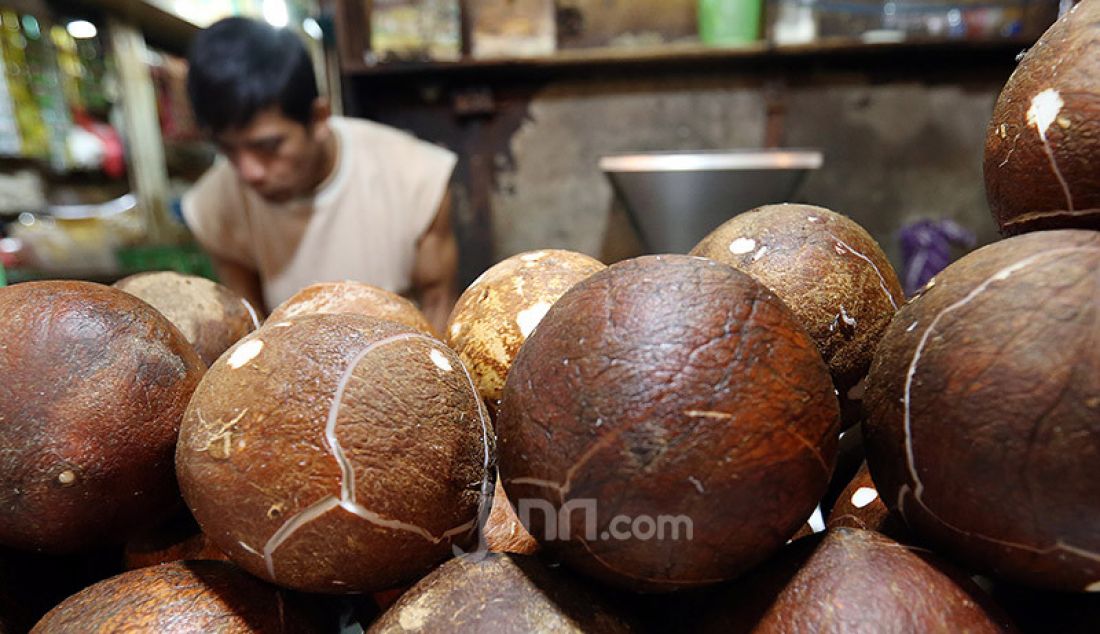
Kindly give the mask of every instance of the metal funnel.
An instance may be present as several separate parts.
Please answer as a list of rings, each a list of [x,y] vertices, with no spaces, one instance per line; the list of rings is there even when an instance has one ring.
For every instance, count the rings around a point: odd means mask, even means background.
[[[808,172],[820,168],[823,163],[823,155],[819,150],[797,149],[743,149],[745,150],[646,153],[602,157],[599,167],[609,178],[650,253],[686,253],[711,231],[734,215],[765,204],[787,202]]]

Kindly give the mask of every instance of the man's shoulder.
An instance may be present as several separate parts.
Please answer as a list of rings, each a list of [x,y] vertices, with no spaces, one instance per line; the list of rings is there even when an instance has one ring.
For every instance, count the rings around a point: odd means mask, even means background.
[[[200,244],[208,251],[220,257],[250,266],[255,266],[247,257],[248,247],[242,233],[246,226],[245,214],[242,213],[245,203],[241,184],[228,161],[219,158],[182,198],[182,212],[186,224]]]
[[[369,139],[379,139],[399,141],[414,140],[416,138],[401,129],[366,119],[337,116],[333,116],[330,123],[339,128],[341,132],[358,140]]]
[[[239,195],[240,189],[240,184],[229,162],[219,156],[214,163],[186,193],[184,197],[185,202],[189,202],[203,209],[215,206],[223,202],[231,195]]]

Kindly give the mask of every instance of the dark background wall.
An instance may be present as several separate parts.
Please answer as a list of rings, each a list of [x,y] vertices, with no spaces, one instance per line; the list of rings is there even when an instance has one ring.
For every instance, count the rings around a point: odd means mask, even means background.
[[[495,261],[521,251],[545,247],[568,248],[611,260],[638,253],[639,246],[596,162],[602,155],[635,151],[761,147],[770,123],[772,140],[790,147],[815,147],[824,150],[825,166],[806,179],[791,201],[817,204],[847,214],[869,230],[899,267],[898,229],[918,218],[951,218],[975,232],[983,244],[997,237],[985,202],[981,165],[986,125],[999,90],[1013,69],[1018,49],[946,47],[881,54],[867,51],[841,56],[745,59],[732,64],[699,60],[667,64],[547,69],[524,67],[431,74],[352,77],[346,86],[350,113],[395,125],[455,150],[462,158],[456,177],[457,224],[463,249],[462,278],[465,283]],[[730,215],[746,210],[730,207]]]

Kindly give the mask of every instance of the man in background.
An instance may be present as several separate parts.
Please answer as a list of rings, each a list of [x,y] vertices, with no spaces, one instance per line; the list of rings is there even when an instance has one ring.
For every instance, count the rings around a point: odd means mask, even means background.
[[[221,282],[269,311],[305,286],[322,281],[357,280],[416,299],[431,323],[441,332],[456,295],[457,246],[451,225],[448,185],[456,160],[451,152],[380,124],[331,116],[328,102],[319,95],[311,60],[303,43],[295,33],[246,18],[227,18],[196,35],[189,57],[188,91],[197,120],[216,143],[222,156],[183,199],[183,216],[201,246],[210,256]]]

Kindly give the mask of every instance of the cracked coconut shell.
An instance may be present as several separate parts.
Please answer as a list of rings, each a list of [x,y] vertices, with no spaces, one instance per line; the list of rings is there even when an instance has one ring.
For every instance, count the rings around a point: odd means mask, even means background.
[[[518,254],[495,264],[470,285],[458,300],[448,320],[446,341],[458,353],[472,373],[480,393],[494,416],[501,397],[507,374],[518,351],[552,305],[572,286],[606,267],[600,262],[584,254],[560,250],[541,250]]]
[[[498,425],[501,479],[511,501],[536,505],[529,529],[545,548],[582,572],[628,589],[662,591],[711,584],[734,577],[779,549],[815,509],[832,472],[838,436],[838,406],[828,372],[814,344],[783,302],[746,274],[705,258],[672,255],[644,257],[615,264],[573,287],[559,299],[521,349],[507,379]],[[611,525],[619,514],[639,523],[635,532],[620,524]],[[569,519],[554,530],[560,514]],[[659,519],[663,537],[655,536]]]
[[[828,367],[842,399],[859,400],[862,396],[859,382],[867,373],[878,341],[904,296],[895,272],[878,244],[862,227],[847,217],[824,208],[807,205],[782,204],[763,206],[733,217],[702,240],[690,253],[727,264],[750,275],[773,292],[787,304],[816,343]]]
[[[438,340],[393,322],[345,314],[296,317],[265,326],[237,344],[210,369],[195,393],[183,423],[177,453],[177,469],[183,495],[205,534],[237,564],[263,579],[303,591],[333,593],[382,591],[417,578],[452,553],[452,547],[475,537],[480,508],[491,493],[494,449],[491,425],[470,378],[456,354]]]
[[[226,287],[204,278],[169,272],[155,272],[133,275],[115,283],[114,287],[136,296],[155,308],[177,327],[194,347],[205,364],[209,366],[227,349],[260,325],[256,311],[245,299]]]
[[[1100,119],[1100,0],[1083,0],[1060,19],[1029,50],[999,95],[987,133],[984,168],[987,198],[995,221],[1005,235],[1038,230],[1065,228],[1100,229]]]
[[[525,555],[532,554],[538,551],[540,545],[526,530],[507,496],[499,479],[496,483],[492,507],[489,515],[482,530],[486,546],[490,552],[499,553],[511,553]]]
[[[177,328],[148,304],[121,290],[84,282],[36,282],[0,288],[0,443],[0,545],[60,553],[121,542],[136,529],[161,518],[179,504],[172,459],[180,423],[190,397],[205,368],[198,355]]]
[[[874,531],[902,541],[909,541],[904,522],[894,513],[890,511],[879,495],[865,462],[857,472],[848,485],[841,493],[830,513],[827,522],[828,528],[855,528]]]
[[[1100,590],[1100,481],[1095,477],[1100,451],[1100,232],[1061,230],[1026,234],[992,244],[962,258],[933,279],[922,293],[901,309],[884,336],[868,379],[864,433],[870,471],[886,504],[903,516],[913,533],[974,568],[1025,584],[1071,591]]]
[[[395,293],[368,284],[351,281],[317,283],[302,289],[275,309],[264,323],[273,324],[297,316],[321,314],[351,314],[387,320],[408,326],[427,335],[437,336],[427,319],[413,302]]]

